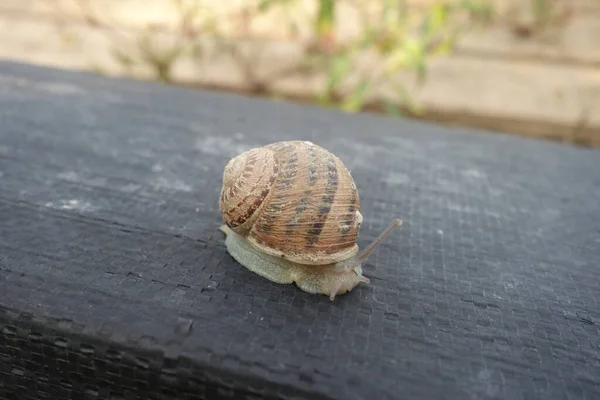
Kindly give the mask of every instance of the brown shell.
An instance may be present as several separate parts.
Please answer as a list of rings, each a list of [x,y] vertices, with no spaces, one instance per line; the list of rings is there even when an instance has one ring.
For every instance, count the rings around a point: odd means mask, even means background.
[[[219,203],[225,223],[234,231],[246,236],[252,244],[265,253],[286,258],[297,263],[310,264],[329,264],[350,258],[359,250],[356,241],[362,217],[359,212],[360,201],[356,186],[350,174],[340,159],[323,148],[306,141],[289,141],[276,143],[247,151],[234,158],[226,165],[223,176],[223,186]]]

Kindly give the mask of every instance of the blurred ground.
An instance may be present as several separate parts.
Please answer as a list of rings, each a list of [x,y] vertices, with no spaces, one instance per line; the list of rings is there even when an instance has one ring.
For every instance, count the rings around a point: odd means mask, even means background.
[[[576,14],[571,22],[560,31],[540,39],[518,38],[503,27],[492,26],[464,37],[455,55],[432,61],[426,84],[420,88],[413,85],[412,74],[399,74],[398,78],[411,87],[415,97],[427,107],[427,117],[436,120],[600,147],[600,48],[597,44],[600,36],[600,3],[592,0],[574,0]],[[0,57],[43,65],[75,69],[89,69],[101,65],[105,73],[119,75],[125,72],[111,57],[111,37],[104,29],[91,27],[78,18],[79,11],[72,0],[3,0],[0,5]],[[217,55],[203,60],[183,59],[175,66],[176,80],[241,90],[247,83],[243,70],[232,57]],[[167,6],[171,1],[117,0],[100,0],[124,34],[137,32],[150,22],[157,22],[169,28],[175,16]],[[254,32],[267,41],[256,69],[258,77],[283,68],[299,57],[300,50],[292,41],[286,40],[275,14],[257,22]],[[315,89],[323,77],[296,75],[277,80],[272,89],[279,93],[296,97],[307,96]],[[353,25],[352,15],[347,15],[342,31],[351,34]],[[60,33],[59,26],[69,26],[68,34]],[[228,6],[236,6],[239,2],[230,2]],[[141,77],[148,71],[137,71]],[[226,6],[215,0],[215,5]],[[425,0],[414,0],[420,3],[429,2]]]

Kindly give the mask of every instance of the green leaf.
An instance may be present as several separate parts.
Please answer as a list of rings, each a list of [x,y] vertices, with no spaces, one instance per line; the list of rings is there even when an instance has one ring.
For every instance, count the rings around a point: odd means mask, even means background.
[[[416,115],[420,115],[423,111],[421,106],[414,100],[406,88],[401,85],[397,85],[396,90],[397,94],[400,100],[400,103],[405,105],[408,111]]]
[[[289,28],[291,32],[294,37],[298,35],[300,32],[298,25],[296,22],[293,21],[289,23]]]
[[[355,112],[360,111],[363,105],[366,98],[367,94],[371,88],[369,82],[362,80],[357,86],[352,93],[349,99],[346,100],[342,105],[342,109],[348,112]]]
[[[335,6],[334,0],[319,0],[319,8],[317,17],[316,26],[319,35],[327,35],[332,31],[334,23],[335,17]]]
[[[454,48],[454,42],[451,38],[447,38],[439,43],[435,48],[434,53],[438,55],[448,55]]]
[[[383,0],[383,3],[381,11],[381,18],[384,23],[388,20],[393,10],[394,3],[393,5],[393,0]]]
[[[414,65],[415,71],[417,75],[417,79],[418,83],[423,83],[426,77],[427,68],[426,67],[425,59],[423,58],[422,58],[417,61],[416,65]]]
[[[533,15],[534,15],[537,21],[544,21],[548,19],[552,12],[553,7],[548,0],[532,0],[531,4],[532,8]]]
[[[485,0],[462,0],[462,2],[458,5],[469,13],[471,17],[479,20],[482,22],[488,22],[492,20],[493,14],[493,5],[489,1]]]
[[[409,16],[411,10],[409,6],[405,0],[383,0],[383,3],[381,11],[381,20],[384,25],[403,25],[405,21]]]
[[[448,20],[449,14],[449,6],[445,3],[439,3],[431,8],[430,13],[426,17],[421,29],[423,34],[429,35],[438,31],[442,29]]]
[[[331,62],[328,79],[329,77],[328,87],[331,89],[336,88],[344,79],[348,73],[350,69],[351,65],[349,57],[344,54],[334,56]]]
[[[403,117],[404,115],[398,103],[396,102],[391,101],[387,100],[383,100],[383,107],[386,114],[397,117]]]
[[[288,3],[295,0],[261,0],[258,5],[258,10],[262,12],[264,11],[268,11],[271,7],[275,5],[280,4]]]
[[[394,51],[387,61],[387,71],[392,72],[395,70],[403,68],[414,68],[420,71],[424,69],[425,55],[425,47],[423,42],[412,38],[405,38],[398,49]]]
[[[359,40],[359,48],[370,48],[374,43],[374,41],[376,37],[376,30],[370,27],[366,27],[361,36]]]
[[[258,9],[260,11],[267,11],[273,4],[277,2],[277,0],[262,0],[259,2]]]

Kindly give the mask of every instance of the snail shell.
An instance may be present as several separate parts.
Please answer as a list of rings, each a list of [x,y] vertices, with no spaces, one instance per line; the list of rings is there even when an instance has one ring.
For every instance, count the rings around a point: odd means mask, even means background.
[[[357,253],[359,247],[355,244],[362,219],[359,210],[359,196],[354,181],[340,159],[319,146],[303,141],[275,143],[264,147],[250,150],[232,159],[225,167],[220,204],[226,224],[234,231],[245,236],[256,247],[265,253],[282,257],[296,263],[319,265],[328,264],[347,259]]]
[[[226,243],[229,253],[239,262],[252,271],[275,282],[282,283],[294,283],[307,292],[328,294],[332,300],[337,294],[349,291],[360,282],[370,282],[362,274],[361,263],[393,228],[401,224],[398,219],[364,253],[358,254],[357,236],[363,219],[359,210],[360,202],[357,188],[349,172],[339,158],[321,147],[307,141],[284,141],[246,151],[230,160],[225,166],[219,205],[225,224],[220,229],[227,234]]]

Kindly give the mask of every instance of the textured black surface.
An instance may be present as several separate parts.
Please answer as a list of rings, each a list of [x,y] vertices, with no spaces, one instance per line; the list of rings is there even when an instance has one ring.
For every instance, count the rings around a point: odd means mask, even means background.
[[[348,116],[332,111],[245,98],[3,63],[0,67],[0,393],[1,399],[105,399],[238,398],[381,399],[599,399],[600,391],[600,152],[498,135],[467,132],[373,116]],[[283,139],[309,139],[338,154],[351,170],[360,191],[364,221],[359,241],[364,247],[396,216],[405,222],[366,264],[365,273],[373,282],[331,302],[324,296],[312,296],[290,286],[273,285],[236,264],[225,251],[217,202],[223,167],[230,157],[247,148]]]

